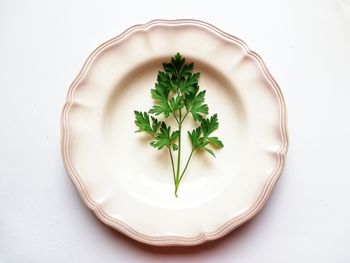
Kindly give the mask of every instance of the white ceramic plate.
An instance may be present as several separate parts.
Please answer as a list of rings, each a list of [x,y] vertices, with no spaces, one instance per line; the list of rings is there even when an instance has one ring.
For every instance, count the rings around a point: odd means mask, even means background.
[[[282,171],[287,148],[286,113],[283,98],[280,90],[259,56],[248,49],[244,42],[204,22],[192,20],[155,21],[135,26],[97,48],[90,56],[69,90],[62,116],[62,150],[65,167],[87,206],[92,209],[101,221],[136,240],[155,245],[192,245],[219,238],[251,218],[262,208]],[[135,133],[133,110],[148,110],[152,104],[150,90],[154,85],[157,72],[176,52],[180,52],[189,62],[194,62],[196,71],[201,72],[200,87],[207,90],[206,100],[212,113],[219,113],[220,128],[214,133],[225,143],[225,147],[216,153],[217,157],[198,154],[193,158],[179,190],[179,198],[174,198],[173,181],[168,155],[149,146],[149,141],[144,139],[139,133]],[[183,156],[187,155],[191,145],[186,140]],[[191,124],[184,125],[189,129]]]

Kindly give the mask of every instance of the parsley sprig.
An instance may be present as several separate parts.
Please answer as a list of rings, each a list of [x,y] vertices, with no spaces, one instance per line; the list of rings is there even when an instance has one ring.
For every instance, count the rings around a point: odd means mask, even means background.
[[[159,150],[167,149],[170,155],[176,198],[180,183],[188,167],[190,161],[194,153],[200,150],[204,150],[215,157],[214,150],[220,148],[224,147],[223,142],[217,137],[211,135],[219,126],[217,114],[212,115],[209,119],[205,117],[209,114],[209,107],[205,102],[206,90],[199,91],[199,82],[200,72],[193,73],[193,63],[185,64],[185,58],[178,53],[172,57],[170,63],[163,63],[163,71],[158,71],[157,80],[153,89],[151,89],[151,95],[155,102],[151,109],[147,112],[134,111],[135,117],[135,124],[138,129],[136,132],[144,132],[150,135],[153,139],[151,146]],[[190,114],[195,122],[199,124],[197,128],[187,132],[192,146],[192,149],[184,168],[181,173],[181,142],[182,124],[189,114]],[[173,117],[178,125],[177,130],[173,131],[165,122],[157,119],[158,115],[164,115],[165,119]],[[177,151],[177,160],[176,169],[173,155],[173,151]]]

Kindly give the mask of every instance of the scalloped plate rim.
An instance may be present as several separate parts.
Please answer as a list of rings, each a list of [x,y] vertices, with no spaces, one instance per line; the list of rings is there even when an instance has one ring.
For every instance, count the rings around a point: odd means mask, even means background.
[[[285,162],[285,158],[288,148],[287,117],[285,102],[279,86],[270,73],[261,57],[256,53],[248,48],[247,44],[240,39],[223,31],[209,23],[193,19],[178,19],[174,20],[156,19],[144,24],[138,24],[130,27],[117,36],[105,42],[96,48],[89,56],[79,73],[70,86],[66,97],[66,101],[61,114],[61,153],[65,168],[70,178],[76,187],[83,201],[87,207],[91,209],[102,222],[135,240],[151,245],[164,246],[190,246],[199,244],[222,237],[249,220],[259,212],[268,199],[274,186],[279,178],[283,170]],[[124,223],[116,219],[112,218],[104,212],[101,205],[92,200],[85,188],[78,174],[74,169],[69,157],[68,150],[68,145],[69,131],[67,121],[69,110],[72,105],[72,101],[74,90],[79,82],[85,75],[93,61],[103,50],[111,44],[121,41],[127,36],[138,30],[147,31],[152,25],[179,25],[182,24],[190,24],[200,26],[217,34],[217,36],[241,46],[246,54],[257,61],[263,73],[276,93],[278,97],[280,112],[280,125],[282,144],[277,153],[278,161],[273,174],[266,183],[257,201],[244,213],[240,216],[231,219],[214,232],[202,232],[198,235],[194,237],[164,236],[158,237],[145,235],[136,231]]]

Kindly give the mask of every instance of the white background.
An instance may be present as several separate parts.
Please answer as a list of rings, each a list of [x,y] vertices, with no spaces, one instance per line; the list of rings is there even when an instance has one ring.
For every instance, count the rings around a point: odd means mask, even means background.
[[[350,92],[350,0],[230,1],[125,1],[41,1],[0,1],[0,226],[0,262],[230,262],[350,262]],[[132,25],[146,22],[156,18],[194,18],[206,21],[246,41],[251,48],[261,55],[284,93],[288,111],[290,144],[285,170],[266,206],[255,218],[221,240],[190,248],[157,248],[139,244],[106,227],[84,206],[63,167],[60,152],[60,114],[69,85],[78,73],[88,55],[101,43],[117,35]]]

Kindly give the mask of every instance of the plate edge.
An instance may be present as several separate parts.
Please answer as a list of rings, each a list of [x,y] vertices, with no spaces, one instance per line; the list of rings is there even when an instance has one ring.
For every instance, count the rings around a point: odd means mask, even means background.
[[[285,158],[288,148],[287,115],[285,101],[279,86],[270,73],[261,57],[249,48],[245,42],[238,38],[223,31],[209,23],[193,19],[182,19],[172,20],[156,19],[144,24],[137,24],[127,29],[117,36],[107,41],[96,48],[89,56],[79,73],[70,86],[66,97],[66,101],[61,114],[61,153],[65,168],[70,178],[78,190],[79,193],[86,206],[90,208],[102,222],[137,241],[151,245],[166,246],[189,246],[201,244],[207,241],[217,239],[227,234],[256,215],[262,208],[268,199],[274,186],[282,173],[285,163]],[[200,26],[215,33],[220,37],[240,45],[246,54],[256,60],[270,84],[276,93],[279,102],[280,112],[280,129],[282,140],[282,144],[277,153],[277,163],[274,172],[266,183],[259,197],[249,210],[241,215],[230,220],[214,232],[203,232],[194,237],[165,236],[161,237],[156,237],[145,235],[136,231],[124,223],[109,216],[103,211],[102,206],[91,199],[78,175],[74,169],[67,153],[69,137],[69,131],[67,123],[69,110],[72,105],[72,101],[75,87],[84,76],[92,62],[98,54],[110,45],[122,40],[127,36],[135,31],[142,30],[146,30],[154,25],[180,25],[182,24],[188,24]]]

